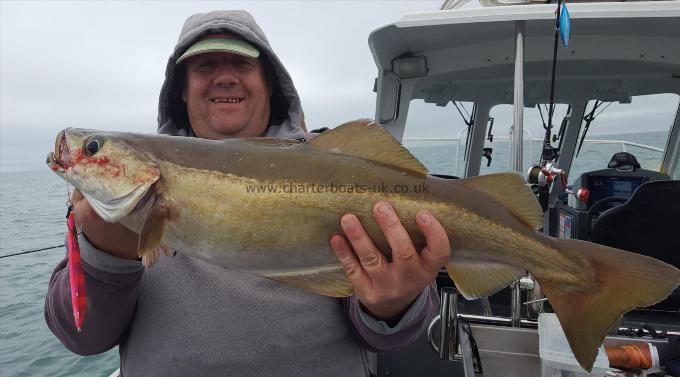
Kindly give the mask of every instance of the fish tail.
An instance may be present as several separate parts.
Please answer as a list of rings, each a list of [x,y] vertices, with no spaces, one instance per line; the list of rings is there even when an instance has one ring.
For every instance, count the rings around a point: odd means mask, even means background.
[[[590,371],[606,334],[623,314],[637,307],[645,307],[663,300],[680,284],[680,270],[668,264],[650,257],[579,240],[553,239],[551,244],[563,254],[577,260],[583,260],[591,268],[593,281],[586,290],[563,284],[545,277],[537,279],[549,300],[561,324],[576,359],[585,370]]]

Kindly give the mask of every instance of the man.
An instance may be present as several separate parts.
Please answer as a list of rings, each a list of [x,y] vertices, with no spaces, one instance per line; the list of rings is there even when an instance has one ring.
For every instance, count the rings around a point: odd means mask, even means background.
[[[52,276],[44,310],[48,326],[68,349],[80,354],[95,354],[120,344],[122,376],[359,376],[368,375],[366,350],[388,350],[405,345],[417,336],[437,308],[437,293],[431,284],[439,267],[447,261],[451,250],[444,230],[429,212],[418,213],[417,222],[429,245],[419,254],[388,203],[377,203],[373,214],[393,249],[394,261],[390,264],[378,251],[355,216],[347,213],[340,221],[347,238],[336,235],[329,240],[354,287],[355,296],[341,300],[308,293],[253,275],[227,270],[190,257],[178,250],[174,256],[161,258],[153,269],[145,274],[137,256],[137,235],[120,225],[102,222],[78,192],[74,193],[77,222],[84,227],[80,242],[89,302],[81,334],[73,327],[66,261],[60,262]],[[159,102],[159,133],[216,139],[265,136],[303,139],[301,104],[291,79],[253,18],[244,11],[219,11],[191,16],[186,22],[168,64]]]

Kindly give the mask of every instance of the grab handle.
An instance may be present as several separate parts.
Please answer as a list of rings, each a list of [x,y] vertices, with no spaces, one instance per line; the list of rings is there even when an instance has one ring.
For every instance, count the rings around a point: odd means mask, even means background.
[[[441,290],[441,299],[440,314],[434,317],[428,326],[427,332],[428,340],[434,351],[438,353],[441,360],[453,361],[462,359],[462,355],[459,351],[458,320],[457,312],[458,292],[454,287],[446,287]],[[440,325],[440,330],[439,343],[435,342],[434,335],[434,328],[439,321]]]

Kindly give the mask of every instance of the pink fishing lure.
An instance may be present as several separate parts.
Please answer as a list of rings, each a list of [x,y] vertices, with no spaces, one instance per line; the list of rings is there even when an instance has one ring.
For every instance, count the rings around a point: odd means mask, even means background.
[[[77,233],[73,210],[69,207],[67,218],[68,235],[67,238],[68,264],[69,268],[71,300],[75,326],[79,333],[81,330],[87,304],[85,289],[85,277],[82,268],[79,245],[77,238]]]

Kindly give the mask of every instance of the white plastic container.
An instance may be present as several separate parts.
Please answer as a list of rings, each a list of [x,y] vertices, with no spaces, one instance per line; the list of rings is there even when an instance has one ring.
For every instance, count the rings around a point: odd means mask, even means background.
[[[573,354],[558,319],[554,313],[540,313],[538,322],[539,344],[539,353],[541,360],[543,373],[543,377],[550,376],[603,376],[605,369],[609,369],[609,362],[603,345],[600,347],[598,355],[593,366],[593,370],[590,374],[580,367]]]
[[[593,367],[592,372],[589,373],[582,369],[579,365],[567,364],[541,359],[541,377],[606,377],[605,371],[606,369]]]

